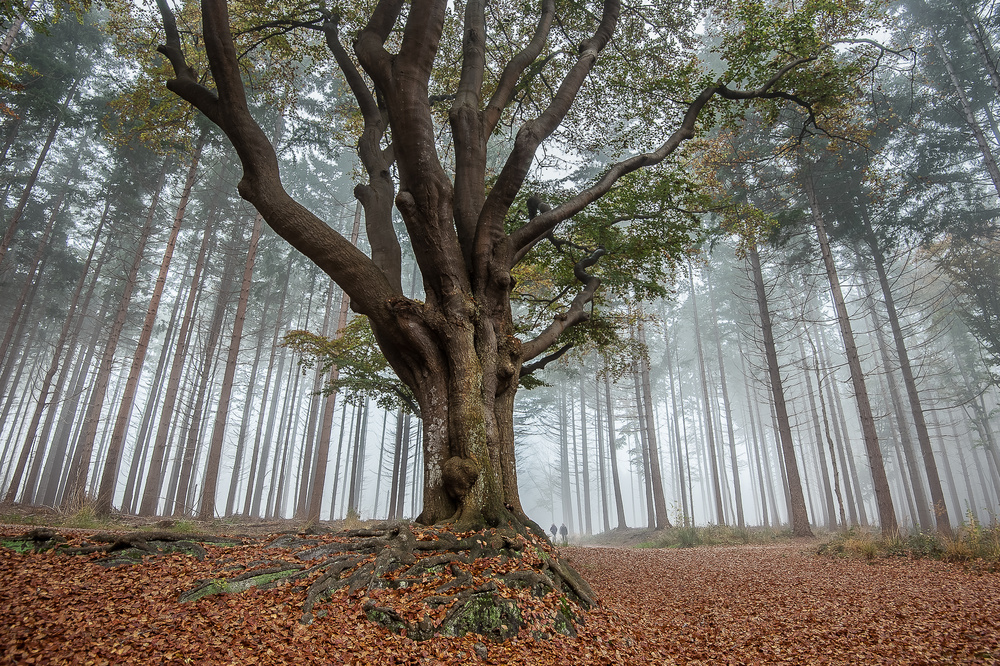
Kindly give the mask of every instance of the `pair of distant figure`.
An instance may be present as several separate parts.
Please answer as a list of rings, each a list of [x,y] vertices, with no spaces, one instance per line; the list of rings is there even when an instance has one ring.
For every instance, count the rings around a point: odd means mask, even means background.
[[[564,522],[558,529],[554,523],[550,526],[550,530],[552,534],[553,541],[555,541],[557,533],[562,537],[562,545],[568,545],[568,530]]]

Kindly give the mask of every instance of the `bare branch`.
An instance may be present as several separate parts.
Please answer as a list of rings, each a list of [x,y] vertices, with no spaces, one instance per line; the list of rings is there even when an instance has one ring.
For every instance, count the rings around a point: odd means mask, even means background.
[[[568,343],[557,350],[527,365],[522,365],[519,376],[522,378],[544,368],[550,363],[558,359],[563,355],[574,347],[573,343]]]
[[[218,123],[219,115],[219,102],[216,94],[200,83],[196,70],[187,64],[184,54],[174,14],[165,0],[157,0],[157,5],[163,22],[165,35],[165,44],[159,46],[157,51],[167,57],[175,73],[175,78],[167,81],[167,88],[197,108],[212,121]]]
[[[581,44],[577,59],[565,76],[548,106],[537,119],[524,123],[517,132],[513,148],[494,186],[487,197],[480,218],[476,243],[477,262],[484,264],[492,253],[493,244],[502,233],[503,218],[523,184],[537,149],[541,142],[555,131],[566,115],[595,63],[599,54],[605,47],[616,27],[621,8],[619,0],[604,0],[601,20],[593,35]]]
[[[574,275],[584,286],[566,310],[555,317],[550,325],[535,338],[522,344],[521,349],[522,362],[536,357],[555,343],[564,331],[571,327],[589,319],[590,314],[584,307],[592,300],[601,283],[600,278],[587,273],[586,270],[595,264],[606,252],[605,248],[599,247],[588,256],[574,264]]]
[[[515,91],[519,79],[523,73],[539,56],[551,29],[552,22],[555,15],[555,0],[542,0],[541,14],[532,39],[526,46],[507,63],[499,80],[497,87],[487,105],[484,115],[484,128],[486,136],[491,135],[500,119],[503,111],[510,102]]]
[[[679,148],[682,143],[694,136],[697,119],[704,108],[715,94],[731,100],[744,100],[768,98],[780,98],[795,102],[808,110],[810,114],[809,122],[814,122],[814,115],[810,105],[791,94],[782,92],[770,92],[771,88],[791,70],[815,59],[815,55],[796,59],[781,67],[770,79],[757,89],[749,91],[731,89],[719,84],[706,87],[688,107],[680,126],[656,151],[633,156],[611,166],[595,184],[579,193],[556,208],[538,215],[510,235],[510,243],[513,251],[510,267],[516,265],[532,247],[549,233],[559,224],[608,192],[619,179],[633,171],[660,163]]]
[[[355,195],[365,209],[366,232],[372,249],[372,259],[383,272],[396,290],[401,292],[401,248],[392,223],[392,205],[395,189],[389,170],[393,157],[393,151],[380,148],[387,128],[387,120],[375,97],[339,39],[339,15],[327,15],[322,26],[327,45],[344,75],[362,113],[364,127],[358,142],[358,154],[368,175],[369,184],[359,184],[355,189]]]
[[[239,186],[240,195],[255,206],[270,226],[294,247],[314,262],[342,287],[361,311],[379,322],[394,322],[388,312],[388,301],[400,293],[393,290],[378,267],[352,244],[288,195],[281,184],[277,158],[274,147],[249,112],[237,54],[230,27],[228,9],[224,0],[203,0],[202,11],[206,52],[219,96],[196,82],[193,70],[185,62],[174,17],[165,0],[156,0],[164,22],[166,42],[159,50],[169,58],[177,78],[168,83],[168,87],[200,110],[223,130],[236,150],[244,170]]]

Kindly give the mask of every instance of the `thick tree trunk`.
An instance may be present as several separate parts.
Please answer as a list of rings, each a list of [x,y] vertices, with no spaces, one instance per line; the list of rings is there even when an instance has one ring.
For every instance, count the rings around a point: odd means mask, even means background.
[[[886,535],[894,535],[898,528],[889,487],[863,372],[850,320],[833,257],[811,178],[811,174],[807,173],[803,180],[825,267],[833,296],[849,366],[873,482],[882,533]]]
[[[788,417],[771,321],[758,251],[755,243],[751,240],[747,245],[747,254],[751,266],[761,327],[775,416],[786,480],[785,486],[789,496],[790,521],[793,534],[797,536],[812,536],[797,464],[795,457],[790,423]]]

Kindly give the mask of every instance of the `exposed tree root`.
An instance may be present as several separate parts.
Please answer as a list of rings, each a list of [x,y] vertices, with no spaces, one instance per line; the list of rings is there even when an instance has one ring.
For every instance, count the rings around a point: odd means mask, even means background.
[[[105,553],[109,556],[95,561],[104,566],[113,566],[136,563],[146,556],[182,552],[192,555],[200,561],[205,558],[206,552],[201,543],[212,543],[224,545],[238,545],[240,541],[209,535],[182,535],[169,532],[133,532],[125,534],[114,534],[104,533],[91,536],[88,541],[79,546],[65,546],[66,539],[51,530],[40,528],[24,534],[20,539],[33,539],[37,550],[55,547],[59,552],[71,555],[83,555],[97,553]]]
[[[270,543],[270,548],[296,550],[282,564],[266,563],[232,578],[207,580],[181,598],[190,601],[210,594],[241,591],[255,586],[263,589],[282,583],[300,583],[306,592],[300,621],[307,624],[324,615],[323,602],[336,593],[358,598],[368,619],[418,641],[437,635],[462,635],[473,632],[494,640],[505,640],[525,628],[542,638],[555,632],[575,635],[575,624],[583,621],[583,612],[595,603],[594,595],[585,581],[562,560],[548,542],[534,536],[493,529],[480,532],[454,534],[445,530],[398,523],[330,535],[321,541],[283,535]]]
[[[180,596],[180,602],[196,602],[206,596],[293,585],[303,594],[301,622],[307,624],[326,615],[325,602],[335,595],[355,599],[366,618],[415,640],[474,633],[499,642],[526,630],[543,639],[557,632],[572,636],[596,598],[588,585],[548,541],[530,530],[500,529],[455,533],[444,529],[391,522],[368,529],[316,535],[283,534],[266,542],[269,558],[238,565],[220,563],[219,575],[204,580]],[[243,542],[210,535],[184,535],[161,531],[95,535],[71,544],[51,530],[37,529],[16,538],[23,550],[53,549],[70,555],[105,554],[94,562],[107,566],[139,563],[144,557],[183,552],[202,560],[208,555],[204,544],[238,545]]]

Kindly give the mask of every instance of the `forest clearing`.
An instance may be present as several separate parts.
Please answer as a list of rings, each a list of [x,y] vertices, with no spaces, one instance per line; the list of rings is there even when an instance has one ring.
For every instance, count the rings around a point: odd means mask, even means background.
[[[0,549],[0,627],[0,659],[3,663],[258,664],[597,664],[994,664],[1000,651],[1000,573],[968,565],[902,557],[872,560],[817,555],[820,539],[786,539],[778,543],[669,549],[571,546],[561,549],[561,556],[584,574],[601,600],[575,635],[536,639],[527,628],[502,643],[474,634],[415,641],[369,621],[362,609],[364,592],[348,595],[344,589],[320,605],[328,611],[307,624],[299,621],[306,590],[293,582],[270,589],[211,595],[195,601],[178,601],[181,594],[218,574],[221,561],[231,567],[282,555],[266,546],[280,535],[243,536],[241,545],[220,546],[206,543],[204,561],[179,553],[143,559],[137,563],[106,567],[96,562],[103,554],[76,556]],[[96,534],[91,530],[66,530],[70,546]],[[24,526],[3,525],[0,529],[7,547]]]
[[[13,0],[0,6],[0,524],[20,512],[63,527],[0,527],[0,637],[7,662],[156,663],[985,663],[997,661],[1000,527],[1000,16],[992,0],[368,0]],[[721,531],[767,538],[713,542]]]

